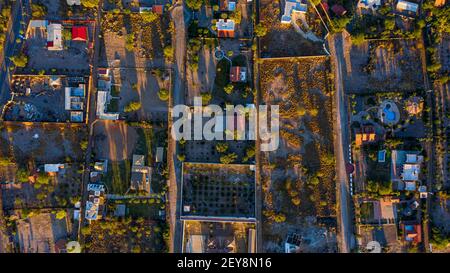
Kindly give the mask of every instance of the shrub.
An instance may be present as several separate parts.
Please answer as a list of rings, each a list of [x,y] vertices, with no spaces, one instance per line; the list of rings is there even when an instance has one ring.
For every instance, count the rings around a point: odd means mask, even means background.
[[[25,67],[27,65],[28,61],[28,56],[22,53],[22,54],[15,56],[10,57],[10,59],[14,64],[15,66],[20,67]]]
[[[141,13],[141,17],[144,23],[150,23],[158,19],[158,14],[155,13],[151,11],[146,11]]]
[[[139,110],[141,107],[141,103],[136,101],[132,101],[134,102],[130,102],[127,106],[126,105],[124,111],[127,112],[131,112]]]
[[[165,89],[166,88],[161,88],[158,92],[158,96],[160,100],[165,101],[167,101],[169,98],[169,90]]]
[[[264,37],[267,33],[267,28],[260,23],[255,27],[255,33],[257,37]]]

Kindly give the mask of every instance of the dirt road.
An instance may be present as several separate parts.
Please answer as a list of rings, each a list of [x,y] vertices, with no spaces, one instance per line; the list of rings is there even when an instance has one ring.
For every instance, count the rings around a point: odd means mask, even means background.
[[[347,33],[329,36],[328,41],[331,52],[333,66],[335,73],[335,102],[336,122],[334,123],[335,141],[336,170],[337,188],[337,198],[339,205],[340,213],[338,218],[340,235],[340,252],[348,253],[353,247],[354,237],[352,229],[352,219],[351,200],[348,177],[346,171],[345,165],[349,156],[348,152],[349,142],[348,138],[349,132],[347,108],[345,104],[345,95],[342,80],[342,74],[344,62],[343,41],[348,35]]]
[[[182,245],[182,234],[183,230],[181,221],[180,220],[180,206],[179,197],[181,193],[179,185],[181,176],[181,165],[176,156],[177,152],[177,145],[173,138],[172,139],[169,134],[168,157],[169,175],[169,191],[168,195],[169,203],[170,243],[169,250],[172,253],[180,253]],[[184,8],[180,0],[175,6],[171,12],[171,15],[174,22],[176,31],[173,39],[175,46],[175,54],[174,79],[173,81],[174,85],[169,104],[169,110],[174,105],[184,103],[185,83],[186,78],[185,74],[186,34],[186,28],[184,12]],[[169,131],[172,125],[172,120],[170,110],[169,113]]]

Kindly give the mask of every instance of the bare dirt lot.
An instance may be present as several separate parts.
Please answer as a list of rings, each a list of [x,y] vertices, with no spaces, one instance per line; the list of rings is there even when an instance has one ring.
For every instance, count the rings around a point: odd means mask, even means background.
[[[420,50],[421,44],[415,40],[370,41],[358,46],[352,46],[350,41],[344,39],[344,55],[345,63],[343,65],[344,88],[346,92],[355,93],[382,92],[414,91],[424,89],[424,82]]]
[[[64,125],[47,123],[29,125],[25,123],[20,124],[16,123],[4,122],[4,126],[0,131],[0,151],[1,155],[13,159],[14,162],[26,164],[32,162],[39,164],[53,163],[72,162],[80,162],[83,158],[83,152],[80,145],[86,136],[86,131],[85,127],[81,125],[65,124]]]
[[[167,46],[171,44],[170,31],[170,17],[168,12],[166,12],[154,21],[150,23],[144,23],[139,13],[123,14],[105,13],[102,22],[102,27],[103,37],[102,41],[100,65],[105,66],[116,66],[132,68],[133,67],[164,67],[165,63],[163,49]]]
[[[335,238],[336,211],[335,206],[335,165],[333,152],[332,117],[332,103],[329,60],[321,57],[315,58],[300,58],[289,61],[282,61],[266,60],[261,65],[261,90],[264,102],[273,105],[280,105],[280,144],[278,150],[271,152],[265,152],[262,156],[263,171],[262,175],[263,191],[263,213],[265,221],[263,221],[263,237],[266,242],[264,249],[271,252],[282,252],[284,241],[289,232],[294,231],[301,234],[308,229],[319,229],[323,227],[330,233],[318,232],[324,235],[323,239],[325,243],[315,247],[311,245],[302,247],[302,251],[327,252],[332,252],[336,251]],[[303,231],[297,229],[301,226],[308,228]],[[307,222],[307,216],[311,216]]]
[[[104,121],[97,121],[94,127],[94,147],[95,157],[100,160],[103,159],[107,159],[113,161],[120,161],[131,157],[137,138],[137,133],[134,128],[129,126],[122,122]]]
[[[261,40],[261,57],[266,58],[300,56],[311,56],[324,55],[323,43],[314,39],[305,38],[306,35],[300,34],[292,24],[281,24],[281,17],[284,12],[284,1],[262,0],[260,4],[260,16],[262,25],[267,28],[267,34]],[[304,32],[311,30],[313,34],[320,40],[322,35],[322,28],[314,10],[311,7],[308,11],[306,21],[308,21],[309,29],[301,28]],[[298,19],[296,25],[303,25]]]
[[[167,121],[168,103],[162,100],[158,97],[158,93],[161,89],[170,90],[171,86],[170,71],[134,69],[113,69],[113,84],[117,86],[119,94],[114,96],[119,97],[119,110],[123,111],[126,106],[131,102],[139,101],[142,107],[138,110],[128,114],[128,119],[135,120],[154,120]]]

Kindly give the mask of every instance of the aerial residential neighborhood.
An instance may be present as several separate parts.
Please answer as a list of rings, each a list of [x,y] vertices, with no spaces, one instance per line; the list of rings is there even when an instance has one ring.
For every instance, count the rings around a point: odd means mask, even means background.
[[[226,256],[231,253],[450,253],[450,4],[445,0],[26,0],[2,0],[0,9],[0,253],[206,253]]]

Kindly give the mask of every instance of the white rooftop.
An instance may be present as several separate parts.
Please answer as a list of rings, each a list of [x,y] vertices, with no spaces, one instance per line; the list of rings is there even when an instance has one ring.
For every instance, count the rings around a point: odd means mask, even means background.
[[[420,171],[420,164],[413,164],[405,163],[403,166],[403,180],[406,181],[417,181],[419,177]]]
[[[234,30],[235,26],[235,22],[233,20],[229,19],[225,21],[224,19],[219,19],[216,24],[217,30],[221,30],[230,31]]]
[[[402,0],[400,0],[397,2],[396,9],[402,11],[407,11],[415,13],[417,13],[418,8],[418,4],[416,3],[406,1]]]
[[[306,13],[307,11],[307,4],[302,2],[302,0],[287,0],[285,4],[284,13],[282,16],[281,21],[283,23],[291,23],[292,18],[292,13],[295,12]]]

